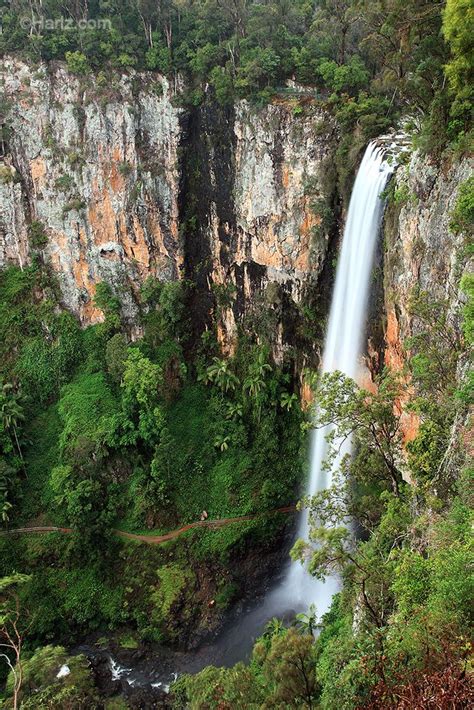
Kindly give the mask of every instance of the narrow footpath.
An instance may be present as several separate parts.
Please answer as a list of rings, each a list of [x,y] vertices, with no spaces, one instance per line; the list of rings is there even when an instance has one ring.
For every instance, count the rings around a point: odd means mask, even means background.
[[[280,513],[286,514],[296,512],[296,506],[288,506],[273,510],[268,513],[260,513],[251,515],[210,520],[202,520],[191,523],[162,535],[144,534],[130,533],[118,529],[114,529],[114,533],[120,537],[127,539],[143,542],[150,544],[160,544],[178,537],[189,530],[195,528],[203,527],[212,528],[219,528],[234,523],[248,521],[271,514]],[[65,534],[69,534],[73,532],[73,528],[50,526],[40,526],[36,527],[26,527],[0,531],[1,536],[9,535],[34,533],[38,534],[56,532]]]

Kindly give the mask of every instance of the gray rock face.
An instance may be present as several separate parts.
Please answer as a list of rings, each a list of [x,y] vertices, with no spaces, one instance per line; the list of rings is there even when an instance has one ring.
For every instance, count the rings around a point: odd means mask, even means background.
[[[2,263],[14,262],[24,264],[32,256],[28,239],[28,224],[35,219],[44,225],[49,238],[43,256],[57,272],[65,304],[87,324],[102,319],[102,313],[92,305],[95,286],[100,281],[107,280],[121,296],[125,318],[132,322],[136,311],[135,296],[141,282],[149,274],[164,279],[178,278],[181,259],[178,232],[178,180],[177,155],[180,111],[172,106],[170,89],[165,78],[158,78],[148,83],[138,75],[118,77],[113,85],[100,86],[97,80],[80,81],[68,73],[62,65],[42,65],[36,70],[21,62],[10,59],[4,63],[1,76],[4,98],[9,108],[7,119],[10,132],[1,180],[0,255]]]
[[[386,341],[385,363],[399,372],[406,362],[407,354],[405,344],[408,338],[416,333],[419,325],[411,316],[409,310],[410,297],[416,286],[437,299],[448,299],[451,320],[456,329],[460,328],[460,305],[464,298],[459,289],[460,280],[464,269],[468,268],[463,253],[462,245],[465,238],[462,234],[455,235],[449,228],[450,216],[456,202],[460,186],[472,173],[472,161],[465,159],[448,167],[436,167],[427,159],[415,153],[407,166],[399,168],[395,176],[397,193],[403,204],[400,210],[388,209],[385,230],[384,259],[384,282],[386,321],[385,337]],[[416,435],[419,424],[418,416],[406,413],[404,420],[405,437],[408,441]]]
[[[208,106],[199,148],[207,170],[194,198],[207,194],[199,230],[191,236],[183,222],[188,196],[183,189],[184,112],[174,105],[173,93],[165,78],[131,73],[106,80],[100,75],[83,79],[72,76],[61,63],[32,67],[15,59],[5,60],[0,76],[9,134],[0,168],[0,263],[27,264],[33,255],[28,234],[32,220],[43,224],[49,239],[41,254],[58,275],[65,304],[86,324],[100,321],[104,316],[92,303],[96,285],[103,280],[111,284],[123,304],[123,313],[131,328],[136,321],[138,288],[149,275],[164,280],[182,278],[191,240],[197,238],[202,242],[195,251],[195,266],[203,255],[209,262],[203,288],[232,288],[233,296],[215,307],[222,350],[232,352],[238,323],[252,308],[269,306],[278,314],[273,334],[275,356],[281,359],[291,342],[291,322],[285,326],[285,312],[291,321],[306,291],[316,291],[327,253],[331,230],[326,219],[334,190],[333,159],[337,134],[333,120],[316,103],[281,100],[258,110],[243,100],[236,105],[230,124],[223,128]],[[406,193],[406,201],[386,229],[385,250],[386,362],[400,368],[405,358],[403,341],[413,332],[407,302],[415,284],[435,294],[457,292],[458,279],[456,254],[462,239],[449,232],[449,218],[459,187],[471,171],[467,160],[442,171],[415,154],[409,165],[396,171],[397,191]],[[204,134],[222,130],[222,139]],[[229,143],[220,153],[219,140]]]
[[[235,307],[222,309],[219,332],[224,349],[232,350],[237,320],[249,307],[256,292],[267,294],[266,304],[286,298],[293,304],[300,304],[304,287],[317,285],[326,257],[331,230],[323,221],[322,211],[329,208],[331,196],[328,192],[326,173],[334,152],[335,126],[325,111],[314,105],[308,104],[301,114],[295,115],[294,106],[287,102],[272,104],[257,110],[244,101],[236,105],[235,125],[233,194],[235,222],[230,240],[230,255],[225,265],[219,257],[218,225],[211,219],[211,243],[213,247],[213,281],[218,284],[234,283],[238,295]],[[281,320],[274,334],[274,356],[280,360],[288,343]]]
[[[97,282],[107,281],[121,299],[124,316],[132,328],[137,314],[137,293],[142,282],[150,275],[163,280],[180,278],[184,273],[184,260],[192,245],[184,243],[191,237],[182,221],[189,195],[183,194],[183,161],[194,159],[186,150],[184,111],[175,107],[171,88],[165,78],[133,73],[106,80],[102,74],[80,79],[70,74],[62,63],[44,64],[35,68],[15,59],[6,59],[0,76],[10,132],[0,173],[0,263],[27,264],[33,253],[28,237],[29,226],[35,219],[43,224],[49,239],[41,254],[58,275],[65,305],[79,316],[83,324],[100,321],[104,316],[92,303]],[[326,255],[329,233],[320,211],[327,197],[324,179],[334,146],[335,127],[325,112],[310,101],[295,111],[295,103],[288,99],[257,110],[244,101],[236,105],[231,126],[224,128],[226,161],[215,137],[211,140],[205,131],[220,132],[219,120],[208,108],[199,150],[203,156],[207,150],[205,182],[200,188],[206,195],[205,215],[200,214],[199,239],[206,243],[196,250],[210,258],[209,287],[234,284],[237,293],[234,308],[223,308],[218,319],[222,346],[231,350],[236,332],[236,322],[247,313],[256,292],[266,288],[283,289],[292,302],[299,303],[304,283],[317,283]],[[219,183],[227,185],[219,195]]]
[[[472,174],[472,163],[467,159],[455,164],[445,171],[436,167],[415,153],[407,166],[399,169],[395,175],[396,189],[405,202],[401,208],[395,226],[387,236],[385,250],[385,300],[389,319],[396,319],[400,338],[402,342],[413,333],[408,307],[410,296],[416,286],[429,293],[435,298],[447,298],[453,301],[453,308],[458,298],[458,290],[462,269],[461,249],[464,239],[462,234],[456,235],[449,229],[450,215],[455,205],[460,185]]]
[[[290,105],[270,105],[260,111],[253,111],[245,101],[237,106],[235,130],[236,136],[235,198],[238,235],[237,260],[246,258],[267,268],[269,277],[279,282],[301,280],[312,274],[316,277],[321,267],[326,250],[328,235],[323,232],[319,244],[312,233],[312,228],[320,224],[321,218],[311,206],[311,202],[323,195],[324,162],[331,152],[334,127],[323,110],[312,107],[303,115],[295,117]]]

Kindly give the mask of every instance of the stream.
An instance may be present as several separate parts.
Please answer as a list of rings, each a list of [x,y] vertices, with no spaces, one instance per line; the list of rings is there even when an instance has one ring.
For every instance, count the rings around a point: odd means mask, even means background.
[[[129,697],[137,697],[141,707],[148,707],[147,702],[165,698],[173,681],[182,673],[197,673],[208,665],[230,667],[240,661],[249,661],[255,640],[263,633],[267,623],[275,616],[290,624],[296,613],[303,610],[303,606],[297,605],[293,608],[287,608],[287,601],[279,592],[289,564],[281,569],[260,598],[241,602],[230,612],[223,626],[219,631],[205,639],[198,648],[188,651],[175,651],[165,647],[152,646],[135,650],[123,649],[112,641],[104,649],[92,641],[79,645],[72,650],[74,654],[82,653],[90,659],[99,689],[104,696],[111,696],[120,693]]]

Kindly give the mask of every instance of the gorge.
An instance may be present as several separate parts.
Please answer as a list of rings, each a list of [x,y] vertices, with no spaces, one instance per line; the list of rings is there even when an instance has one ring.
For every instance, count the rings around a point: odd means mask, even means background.
[[[472,514],[472,241],[474,217],[470,109],[471,15],[467,0],[388,2],[361,0],[214,0],[102,3],[15,0],[1,8],[0,46],[0,623],[0,705],[7,710],[65,710],[305,708],[323,710],[468,708],[474,701],[470,669]]]

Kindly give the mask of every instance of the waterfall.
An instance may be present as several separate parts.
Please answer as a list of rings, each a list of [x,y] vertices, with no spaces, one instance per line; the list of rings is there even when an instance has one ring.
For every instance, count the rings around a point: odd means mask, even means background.
[[[384,159],[385,149],[371,142],[365,153],[355,180],[350,202],[337,269],[322,362],[321,372],[326,373],[338,370],[353,378],[357,378],[362,345],[365,334],[367,303],[378,234],[383,211],[383,201],[380,196],[393,169]],[[294,562],[290,566],[282,587],[276,593],[294,607],[306,608],[313,602],[319,615],[326,613],[339,583],[335,578],[328,578],[324,583],[311,577],[300,562]],[[312,496],[331,485],[331,472],[322,467],[327,451],[326,438],[331,428],[327,427],[313,431],[311,440],[310,473],[306,494]],[[300,515],[298,537],[308,540],[309,527],[308,510]],[[333,471],[337,468],[342,458],[351,448],[347,443],[335,461]]]
[[[383,157],[394,146],[378,147],[383,142],[391,141],[392,137],[388,136],[377,144],[371,143],[366,150],[354,183],[338,263],[321,368],[322,373],[339,370],[356,379],[365,333],[367,303],[378,234],[383,211],[381,195],[392,169]],[[339,584],[337,578],[327,578],[324,583],[313,578],[299,562],[292,562],[282,574],[282,581],[252,609],[248,610],[220,641],[218,649],[221,659],[234,662],[250,651],[253,641],[262,633],[269,618],[307,610],[314,602],[319,617],[329,609],[333,595],[338,589]],[[311,442],[310,473],[306,494],[311,496],[331,485],[331,472],[322,466],[326,453],[326,438],[329,428],[313,430]],[[308,540],[309,527],[308,512],[304,510],[299,519],[298,537]],[[334,463],[335,468],[339,465],[341,457],[351,449],[348,443]]]

